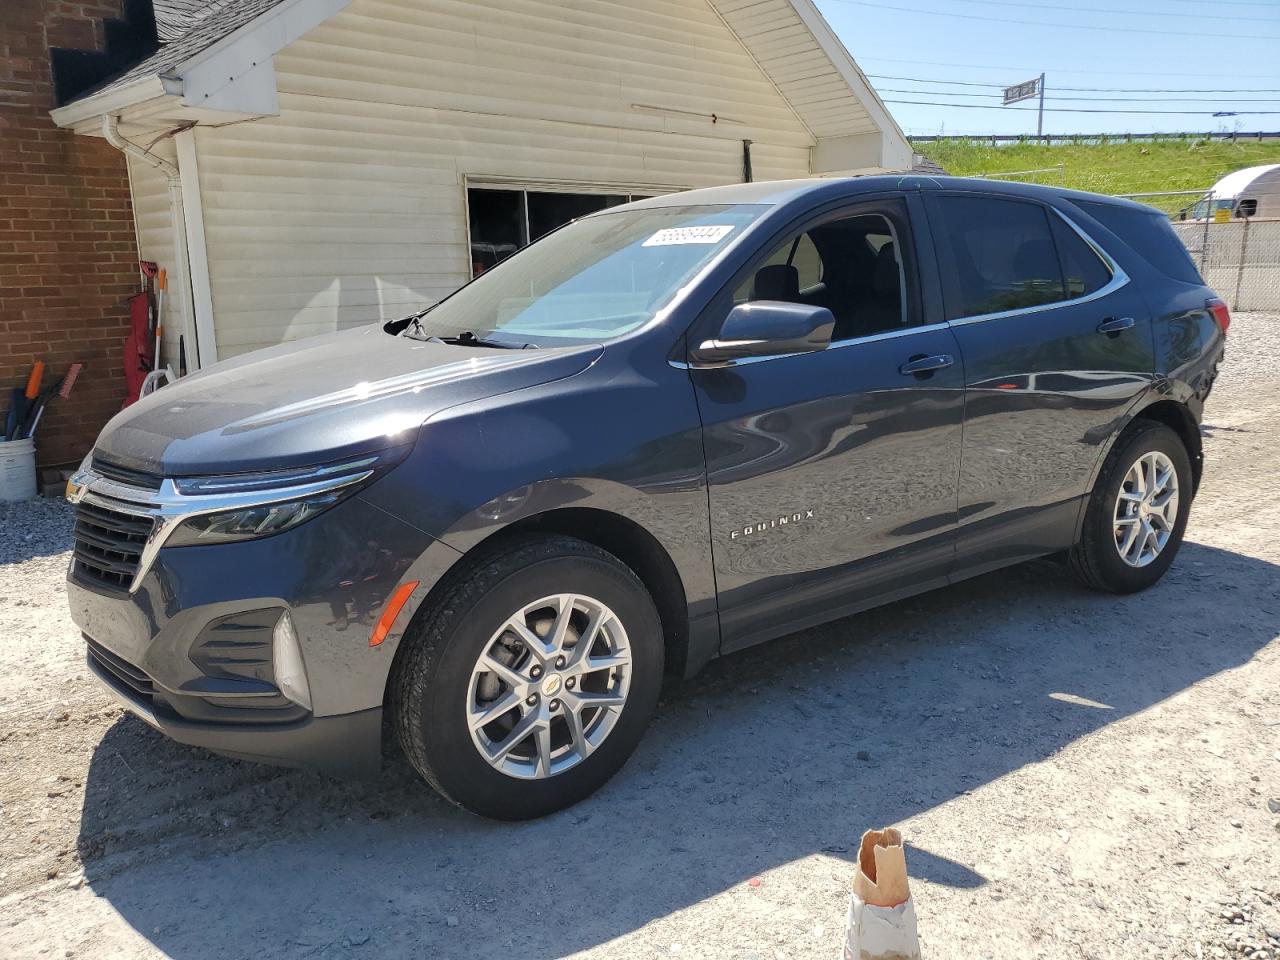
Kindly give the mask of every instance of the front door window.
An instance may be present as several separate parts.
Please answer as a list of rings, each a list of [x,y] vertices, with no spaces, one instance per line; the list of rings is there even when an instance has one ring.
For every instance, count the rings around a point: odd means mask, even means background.
[[[882,211],[826,220],[784,240],[734,292],[735,304],[755,300],[779,300],[829,308],[836,321],[832,343],[879,334],[914,325],[916,312],[908,295],[909,251],[900,240],[906,233],[906,212],[903,204],[885,202]]]

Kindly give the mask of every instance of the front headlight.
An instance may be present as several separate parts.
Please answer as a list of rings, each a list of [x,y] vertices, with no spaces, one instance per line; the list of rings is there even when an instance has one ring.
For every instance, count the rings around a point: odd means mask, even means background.
[[[250,507],[242,509],[193,517],[182,523],[170,538],[169,545],[174,546],[219,543],[263,537],[283,532],[302,523],[337,503],[347,495],[347,490],[340,490],[301,500]]]
[[[350,461],[277,471],[214,476],[177,478],[173,481],[181,501],[187,501],[193,509],[177,525],[166,542],[167,547],[224,543],[272,536],[296,527],[347,498],[406,457],[410,447],[401,446]],[[183,503],[178,503],[175,512],[186,513]]]

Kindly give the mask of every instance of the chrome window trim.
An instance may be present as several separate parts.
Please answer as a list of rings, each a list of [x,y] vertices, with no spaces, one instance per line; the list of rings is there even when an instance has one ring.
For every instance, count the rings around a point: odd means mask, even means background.
[[[1108,296],[1128,284],[1131,280],[1114,258],[1105,251],[1096,241],[1068,216],[1056,207],[1048,206],[1050,210],[1064,221],[1100,258],[1111,274],[1110,281],[1091,293],[1076,298],[1009,310],[962,317],[948,321],[951,325],[957,326],[990,321],[1083,304]]]
[[[825,349],[798,353],[783,353],[741,358],[714,364],[695,364],[680,360],[669,360],[670,365],[678,369],[708,370],[729,368],[786,358],[806,356],[823,353],[865,343],[895,339],[917,333],[946,330],[951,325],[946,321],[938,323],[904,327],[831,343]]]
[[[990,321],[1083,304],[1108,296],[1127,285],[1131,279],[1116,260],[1076,222],[1056,207],[1049,205],[1048,209],[1057,216],[1088,245],[1111,274],[1111,279],[1097,290],[1080,297],[1022,308],[963,317],[937,323],[902,328],[836,342],[829,345],[826,350],[839,349],[857,344],[897,338],[919,332],[942,330],[951,327]],[[807,355],[802,353],[781,353],[739,359],[717,364],[695,364],[680,360],[669,360],[671,365],[679,369],[723,369],[786,358]]]
[[[134,487],[106,478],[88,468],[72,476],[69,498],[74,505],[82,501],[110,510],[152,520],[153,524],[140,556],[138,568],[128,590],[130,594],[136,593],[159,553],[175,530],[184,522],[192,517],[290,501],[334,491],[365,480],[373,474],[371,469],[310,482],[264,490],[198,495],[183,495],[172,478],[163,479],[159,490]]]

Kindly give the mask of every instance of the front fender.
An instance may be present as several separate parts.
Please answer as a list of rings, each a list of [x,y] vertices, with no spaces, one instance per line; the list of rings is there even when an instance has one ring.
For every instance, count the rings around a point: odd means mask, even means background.
[[[365,494],[374,504],[464,556],[511,526],[562,509],[588,509],[619,517],[645,530],[667,554],[684,588],[690,620],[714,615],[715,601],[700,419],[687,375],[663,362],[643,371],[643,365],[622,360],[607,368],[603,364],[570,379],[448,409],[427,422],[411,456]]]

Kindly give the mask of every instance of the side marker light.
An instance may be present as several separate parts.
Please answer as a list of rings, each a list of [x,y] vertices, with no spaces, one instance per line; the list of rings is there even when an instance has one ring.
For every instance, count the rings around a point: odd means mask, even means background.
[[[369,640],[369,646],[374,647],[379,645],[385,640],[401,610],[414,591],[419,585],[420,581],[410,581],[402,584],[395,590],[388,602]]]

